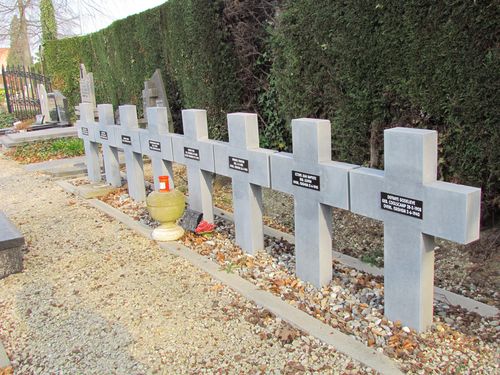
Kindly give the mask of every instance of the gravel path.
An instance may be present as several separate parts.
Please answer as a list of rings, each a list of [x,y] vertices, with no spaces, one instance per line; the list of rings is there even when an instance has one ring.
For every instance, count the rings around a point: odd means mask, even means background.
[[[0,207],[26,235],[25,272],[0,280],[0,336],[17,374],[105,374],[194,373],[295,373],[309,372],[357,374],[373,372],[311,337],[303,334],[246,300],[181,259],[167,254],[153,242],[136,235],[119,223],[66,194],[45,176],[25,173],[15,162],[0,159]]]

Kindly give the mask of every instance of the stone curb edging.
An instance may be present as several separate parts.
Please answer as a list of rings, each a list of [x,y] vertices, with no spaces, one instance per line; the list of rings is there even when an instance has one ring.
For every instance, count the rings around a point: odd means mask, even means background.
[[[253,284],[234,274],[230,274],[224,271],[215,263],[179,243],[173,242],[157,243],[162,248],[174,255],[182,257],[239,293],[244,297],[273,313],[293,326],[315,337],[321,341],[333,347],[340,352],[369,367],[383,374],[402,374],[395,362],[386,356],[368,347],[351,337],[321,322],[270,293],[260,290]],[[151,228],[131,218],[117,209],[97,199],[87,199],[89,205],[120,221],[128,227],[151,240]],[[59,186],[70,193],[78,195],[78,188],[65,181],[55,181]]]
[[[491,306],[464,296],[454,293],[438,287],[434,287],[434,300],[452,305],[458,305],[467,310],[478,314],[485,317],[493,317],[499,314],[500,311],[495,306]],[[383,268],[372,266],[363,262],[356,258],[334,251],[332,251],[334,259],[347,266],[376,276],[383,276]],[[281,238],[292,244],[295,244],[295,238],[292,234],[285,233],[270,227],[264,225],[264,234],[274,238]],[[226,220],[233,222],[233,216],[231,213],[214,206],[214,214]]]
[[[3,346],[1,342],[0,343],[0,370],[10,367],[11,365],[10,361]]]

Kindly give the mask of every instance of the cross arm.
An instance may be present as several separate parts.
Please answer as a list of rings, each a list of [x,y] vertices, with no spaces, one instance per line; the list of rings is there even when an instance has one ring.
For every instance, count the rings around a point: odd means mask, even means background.
[[[224,176],[229,177],[230,173],[228,165],[228,151],[229,147],[228,143],[224,142],[214,142],[214,149],[215,169],[215,173]]]
[[[352,212],[378,220],[382,220],[382,211],[380,208],[380,194],[383,188],[384,182],[384,171],[367,168],[359,168],[349,170],[350,207]]]
[[[425,186],[424,201],[428,204],[424,209],[424,222],[423,232],[435,236],[463,244],[467,244],[479,238],[481,189],[467,186],[438,181]]]
[[[350,208],[349,195],[349,171],[353,170],[359,167],[357,165],[340,162],[331,161],[320,163],[323,168],[322,177],[322,184],[324,184],[326,194],[323,203],[333,207],[341,208],[346,210]]]
[[[276,151],[265,149],[258,149],[254,150],[248,150],[248,157],[250,165],[252,172],[248,180],[253,184],[268,188],[272,187],[271,186],[271,164],[270,160],[271,156],[275,154]]]
[[[270,158],[271,170],[271,187],[276,190],[286,193],[291,194],[293,193],[292,186],[290,182],[292,177],[291,174],[291,167],[294,162],[292,154],[283,152],[273,153]]]

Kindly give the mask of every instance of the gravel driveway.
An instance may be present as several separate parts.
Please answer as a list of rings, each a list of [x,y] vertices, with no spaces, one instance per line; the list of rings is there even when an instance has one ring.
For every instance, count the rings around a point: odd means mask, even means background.
[[[299,373],[306,372],[359,374],[371,371],[313,338],[303,334],[251,303],[180,258],[165,253],[153,242],[140,237],[119,223],[65,193],[47,177],[26,172],[14,162],[0,158],[0,207],[26,236],[25,271],[0,281],[0,340],[4,345],[13,365],[16,374],[138,374],[161,373]]]

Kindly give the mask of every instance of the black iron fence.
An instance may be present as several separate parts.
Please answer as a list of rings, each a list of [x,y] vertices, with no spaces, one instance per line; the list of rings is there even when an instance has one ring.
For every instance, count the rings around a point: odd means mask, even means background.
[[[52,92],[50,79],[30,67],[26,68],[22,66],[13,67],[9,66],[5,67],[2,64],[2,74],[8,111],[20,120],[32,118],[41,112],[37,88],[38,84],[44,84],[46,91]]]

